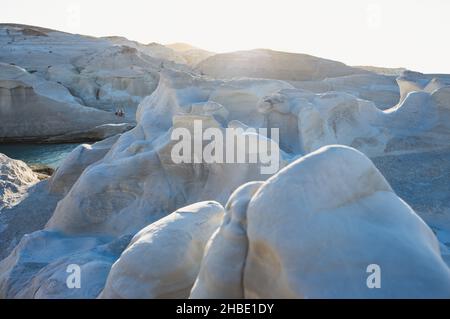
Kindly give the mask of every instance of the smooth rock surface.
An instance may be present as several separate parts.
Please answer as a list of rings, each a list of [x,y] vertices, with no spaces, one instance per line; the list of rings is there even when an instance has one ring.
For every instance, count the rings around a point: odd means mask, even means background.
[[[130,240],[129,235],[113,241],[108,237],[68,236],[56,232],[38,231],[23,237],[19,244],[9,256],[0,262],[0,297],[5,298],[46,299],[57,298],[95,298],[100,292],[103,287],[111,265],[118,257]],[[70,288],[67,284],[71,264],[79,267],[80,281],[79,288]]]
[[[115,136],[92,145],[84,144],[79,146],[71,153],[68,156],[50,178],[29,186],[26,193],[22,194],[19,192],[13,193],[16,197],[20,196],[20,202],[11,207],[5,207],[1,210],[0,217],[0,259],[5,258],[14,248],[19,242],[23,235],[28,234],[43,229],[46,224],[52,215],[58,202],[65,196],[85,168],[91,164],[101,159],[109,150],[114,142],[120,136]]]
[[[398,197],[372,163],[361,153],[349,148],[331,146],[319,150],[294,162],[262,185],[250,201],[247,211],[247,235],[249,242],[249,250],[245,266],[244,279],[245,297],[252,298],[417,298],[431,297],[448,298],[450,294],[450,270],[440,256],[438,241],[431,230],[409,206]],[[381,289],[369,289],[365,282],[368,277],[366,270],[370,264],[377,264],[381,269]]]
[[[218,202],[200,202],[182,208],[139,231],[132,240],[130,244],[113,266],[109,275],[104,289],[99,298],[187,298],[198,273],[205,246],[209,238],[219,225],[223,215],[223,208]]]
[[[211,237],[206,247],[199,273],[189,297],[193,299],[216,298],[234,298],[232,299],[244,298],[243,278],[245,263],[248,251],[248,240],[246,234],[247,218],[246,213],[248,204],[250,200],[259,187],[263,185],[263,182],[249,182],[238,188],[230,197],[226,205],[226,212],[220,227]]]
[[[448,259],[448,252],[444,245],[440,244],[431,230],[415,212],[393,192],[390,186],[369,159],[356,150],[341,146],[328,146],[299,159],[266,181],[247,183],[236,190],[230,198],[223,223],[208,243],[197,280],[191,292],[190,298],[303,298],[448,298],[450,293],[449,285],[450,271],[443,258]],[[375,264],[381,268],[381,288],[369,289],[366,282],[371,272],[367,272],[368,266]],[[444,249],[441,258],[440,249]]]
[[[111,135],[111,129],[102,125],[125,123],[124,126],[134,123],[136,107],[143,98],[153,92],[159,80],[159,72],[166,67],[188,71],[190,67],[174,62],[183,62],[185,58],[174,59],[179,55],[171,49],[155,43],[147,46],[122,38],[97,38],[61,32],[44,28],[14,24],[0,24],[0,117],[5,120],[0,123],[0,141],[65,142],[70,139],[95,140]],[[125,111],[124,117],[120,117],[113,115],[119,108]],[[116,127],[113,134],[123,132],[125,127],[119,132]],[[23,122],[23,115],[27,120]]]
[[[322,80],[328,77],[334,77],[353,74],[359,74],[368,73],[367,71],[350,67],[342,63],[315,57],[309,55],[283,52],[264,49],[256,49],[247,51],[240,51],[229,53],[216,54],[204,60],[197,65],[196,70],[203,74],[218,78],[225,78],[246,77],[275,79],[292,81],[315,80]]]
[[[31,142],[44,141],[50,137],[55,141],[68,140],[58,137],[67,133],[90,130],[105,123],[119,123],[123,120],[111,113],[88,107],[79,104],[64,86],[56,83],[47,81],[34,75],[19,67],[0,63],[0,116],[2,120],[0,124],[0,141],[7,142],[20,141]]]
[[[26,169],[6,174],[7,187],[0,186],[7,204],[0,212],[0,260],[0,296],[6,298],[97,298],[159,298],[163,297],[220,298],[408,298],[449,297],[450,238],[447,164],[450,136],[450,76],[374,68],[353,68],[337,62],[304,55],[262,50],[213,55],[185,45],[164,46],[154,43],[146,45],[120,37],[95,38],[21,25],[0,25],[0,139],[52,141],[107,139],[92,145],[83,144],[73,150],[50,178],[40,182],[23,178]],[[203,131],[210,128],[224,134],[227,128],[240,128],[248,146],[255,146],[260,140],[277,142],[275,133],[245,132],[252,128],[279,129],[279,144],[275,143],[281,172],[261,173],[268,163],[175,162],[172,152],[178,144],[171,135],[181,129],[192,135],[200,121]],[[81,289],[69,289],[66,284],[67,266],[77,264],[82,270]],[[381,289],[369,289],[366,284],[368,264],[381,266]],[[238,147],[246,156],[255,155],[255,150]],[[123,118],[113,114],[117,107],[126,110]]]
[[[26,191],[29,187],[38,182],[37,175],[22,161],[12,159],[0,152],[0,212],[5,207],[10,207],[14,205]]]

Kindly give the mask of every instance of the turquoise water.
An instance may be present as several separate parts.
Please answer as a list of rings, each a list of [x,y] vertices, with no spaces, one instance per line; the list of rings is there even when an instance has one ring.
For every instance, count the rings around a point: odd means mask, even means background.
[[[53,168],[57,168],[63,159],[76,147],[81,144],[73,144],[0,144],[0,152],[11,158],[21,160],[29,164],[43,164]]]

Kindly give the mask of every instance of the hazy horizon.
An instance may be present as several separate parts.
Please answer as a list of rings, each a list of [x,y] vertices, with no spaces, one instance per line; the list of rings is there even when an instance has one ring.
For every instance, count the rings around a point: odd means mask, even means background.
[[[402,67],[426,73],[450,73],[450,46],[445,44],[442,32],[450,29],[450,19],[445,18],[450,12],[450,1],[440,0],[399,0],[394,2],[385,0],[333,0],[297,1],[293,0],[263,1],[248,0],[242,3],[236,0],[221,1],[211,0],[195,0],[191,1],[173,0],[144,2],[139,0],[130,0],[126,2],[100,0],[96,1],[78,0],[65,1],[49,0],[33,1],[17,0],[4,4],[0,14],[0,23],[26,24],[98,37],[105,36],[121,36],[143,43],[157,42],[162,44],[185,43],[207,50],[219,53],[262,48],[295,53],[303,53],[347,63],[345,64],[394,68]]]

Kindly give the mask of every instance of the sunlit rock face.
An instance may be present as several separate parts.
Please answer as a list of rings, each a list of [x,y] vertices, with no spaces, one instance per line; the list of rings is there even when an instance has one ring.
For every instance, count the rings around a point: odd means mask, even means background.
[[[396,74],[384,74],[359,68],[350,67],[342,63],[301,54],[297,54],[265,50],[251,50],[220,54],[212,56],[199,63],[196,68],[200,73],[222,78],[248,77],[280,79],[288,82],[297,88],[317,93],[322,93],[333,91],[346,92],[362,99],[372,101],[380,110],[389,108],[398,103],[400,97]]]
[[[189,67],[173,62],[174,51],[161,45],[145,46],[125,39],[119,43],[111,39],[90,37],[60,32],[53,30],[23,25],[1,24],[0,29],[0,115],[2,119],[0,126],[0,141],[60,142],[98,140],[130,129],[130,123],[134,123],[136,107],[144,97],[151,94],[157,86],[161,69],[168,68],[188,70]],[[119,117],[114,114],[117,109],[124,110],[124,116]],[[129,123],[119,126],[110,126],[115,123]],[[23,121],[24,116],[29,120]]]
[[[50,67],[47,72],[47,78],[53,81],[58,81],[71,89],[72,94],[80,98],[84,104],[109,111],[113,111],[117,108],[124,108],[127,114],[129,114],[129,120],[133,120],[135,108],[142,98],[152,93],[157,84],[162,61],[152,59],[134,48],[119,46],[112,46],[89,55],[83,55],[77,58],[72,61],[72,67],[65,65],[58,65],[54,67]]]
[[[314,94],[300,90],[282,90],[270,96],[263,98],[259,105],[259,111],[266,115],[268,126],[273,127],[280,127],[281,146],[285,151],[306,154],[322,146],[330,144],[342,144],[352,146],[362,151],[369,156],[375,156],[432,150],[448,147],[450,129],[448,125],[450,100],[448,95],[449,87],[445,86],[430,93],[424,92],[413,92],[401,103],[396,106],[384,111],[379,110],[372,102],[356,98],[352,95],[340,92],[331,92],[319,94]]]
[[[450,76],[442,74],[437,75],[429,74],[423,74],[418,72],[408,71],[403,71],[400,75],[396,80],[400,89],[400,101],[402,101],[406,98],[409,93],[414,92],[424,92],[431,93],[440,88],[450,85]]]
[[[188,70],[189,68],[174,62],[183,62],[176,59],[176,53],[170,49],[158,44],[146,46],[123,38],[97,38],[60,32],[31,26],[3,24],[0,28],[0,62],[17,65],[37,76],[59,84],[65,86],[80,104],[113,112],[117,108],[125,108],[128,121],[133,121],[135,108],[142,98],[152,93],[158,82],[158,73],[161,68],[172,68]]]
[[[262,174],[261,163],[230,164],[221,162],[206,164],[185,163],[179,164],[173,163],[172,150],[176,142],[170,138],[173,129],[184,128],[191,130],[195,121],[203,122],[203,128],[214,127],[224,130],[231,119],[250,119],[259,123],[264,118],[251,117],[250,113],[255,111],[257,101],[264,95],[290,85],[280,81],[262,80],[246,80],[226,82],[204,80],[188,74],[170,72],[162,79],[157,90],[140,104],[137,115],[138,124],[134,129],[122,135],[104,158],[85,170],[63,200],[59,202],[54,214],[46,227],[72,233],[105,233],[116,236],[122,234],[133,233],[184,205],[210,199],[225,203],[232,192],[241,184],[249,181],[266,179],[269,175]],[[286,162],[281,153],[280,166],[284,166]]]
[[[21,196],[25,193],[27,188],[39,181],[35,173],[22,161],[12,159],[0,152],[0,212],[5,207],[9,207],[19,200]]]
[[[180,43],[175,43],[166,45],[162,45],[154,42],[146,44],[144,44],[134,41],[129,40],[123,37],[112,36],[109,37],[102,38],[116,45],[125,46],[136,49],[140,52],[154,59],[164,61],[162,66],[167,66],[181,70],[187,71],[194,67],[207,58],[216,54],[215,53],[192,46],[188,44]]]
[[[389,185],[371,162],[364,155],[349,148],[337,147],[327,147],[298,160],[269,180],[250,201],[247,211],[247,235],[249,239],[249,249],[244,276],[244,288],[246,297],[303,297],[310,298],[381,297],[390,298],[413,297],[448,297],[450,293],[450,271],[441,258],[437,239],[429,228],[391,189]],[[366,268],[372,263],[381,267],[383,281],[380,289],[368,289]],[[280,203],[275,207],[268,204],[274,201]],[[259,278],[269,278],[262,282]]]
[[[229,53],[217,54],[204,60],[197,65],[197,70],[202,73],[208,75],[218,78],[225,78],[244,77],[277,79],[291,81],[314,80],[322,80],[328,77],[334,77],[353,74],[366,73],[366,71],[359,69],[350,67],[342,63],[334,61],[319,58],[304,54],[299,54],[282,52],[263,49],[256,49],[258,50],[242,51]]]
[[[450,294],[450,271],[440,255],[439,244],[433,232],[413,210],[393,192],[390,186],[368,158],[354,149],[341,146],[329,146],[312,153],[294,162],[265,182],[247,184],[241,187],[231,196],[223,223],[208,244],[196,283],[191,293],[192,298],[317,298],[424,298],[431,297],[448,298]],[[368,267],[375,264],[381,271],[381,288],[370,290]]]
[[[379,108],[383,110],[390,108],[398,103],[399,99],[400,99],[399,88],[397,81],[397,76],[393,75],[386,75],[371,73],[365,73],[361,74],[354,74],[336,77],[327,78],[319,81],[291,81],[289,82],[297,88],[307,90],[316,93],[325,93],[331,91],[343,92],[348,93],[360,99],[371,101]]]
[[[78,238],[88,238],[82,253],[70,245],[57,251],[37,267],[35,272],[29,272],[22,262],[27,263],[26,259],[13,257],[25,255],[31,259],[39,259],[40,250],[29,249],[26,238],[0,267],[5,275],[0,281],[2,294],[11,298],[26,296],[40,287],[50,277],[55,280],[55,291],[49,291],[47,287],[34,297],[65,296],[61,276],[64,266],[78,258],[82,260],[82,264],[88,264],[94,259],[106,260],[102,267],[110,266],[114,255],[106,252],[101,247],[117,240],[122,242],[148,225],[159,222],[163,218],[184,205],[212,199],[225,204],[229,196],[239,185],[252,180],[262,180],[270,176],[261,174],[261,163],[237,164],[216,163],[206,164],[175,164],[170,154],[175,143],[170,137],[172,130],[180,127],[191,129],[194,121],[199,120],[205,128],[212,127],[225,130],[230,117],[244,119],[256,106],[256,102],[263,96],[279,89],[291,87],[288,83],[268,80],[250,81],[245,80],[228,82],[207,80],[183,73],[169,73],[166,81],[171,84],[165,86],[162,79],[157,91],[141,103],[137,117],[138,126],[118,137],[96,143],[91,147],[84,145],[78,147],[70,154],[48,182],[48,193],[62,197],[43,231],[32,233],[37,238],[49,238],[48,246],[67,240],[78,242]],[[99,271],[95,282],[84,290],[71,291],[70,297],[96,297],[97,283],[106,281],[107,272]],[[197,268],[186,269],[186,285],[183,295],[187,297],[196,277],[203,253],[194,249]],[[25,276],[22,272],[28,272],[26,282],[33,281],[33,286],[23,286],[15,281],[14,276]],[[217,101],[224,103],[240,103],[243,108],[229,111]],[[218,220],[208,229],[203,238],[204,245],[221,220]],[[165,105],[173,109],[155,122],[155,116]],[[283,158],[280,168],[287,163]],[[239,92],[234,96],[232,88]],[[119,255],[122,250],[115,250]]]
[[[114,114],[83,106],[78,103],[65,87],[54,82],[50,82],[29,73],[23,69],[16,66],[0,63],[0,115],[2,119],[0,126],[0,141],[41,141],[48,138],[62,135],[69,132],[77,132],[92,129],[105,123],[117,123],[121,121]]]
[[[133,48],[155,59],[166,60],[170,63],[171,62],[176,63],[182,65],[186,64],[186,61],[182,55],[177,51],[168,46],[153,42],[154,43],[143,44],[136,41],[131,41],[124,37],[114,36],[107,37],[101,38],[115,45],[128,47]]]
[[[248,252],[248,240],[246,231],[247,225],[247,207],[250,200],[256,192],[264,183],[262,182],[249,182],[239,187],[230,197],[226,205],[225,215],[219,228],[211,237],[207,245],[198,276],[192,289],[189,296],[191,299],[204,298],[244,298],[243,278],[245,263]]]
[[[450,103],[449,86],[441,85],[428,92],[423,90],[410,92],[402,101],[387,110],[381,111],[373,103],[342,92],[313,93],[302,90],[283,90],[262,99],[258,108],[266,117],[268,127],[280,127],[280,147],[288,153],[307,154],[323,146],[331,144],[341,144],[351,146],[363,152],[374,160],[377,166],[393,186],[396,192],[410,204],[433,228],[439,234],[450,231],[448,222],[449,218],[448,193],[446,189],[446,173],[447,163],[445,159],[449,149],[450,117],[449,107]],[[448,243],[447,235],[442,235],[443,241]],[[441,82],[445,82],[446,76],[440,76]]]
[[[216,53],[201,49],[185,43],[175,43],[171,44],[165,45],[165,47],[172,49],[183,62],[181,62],[193,67],[197,66],[201,62],[210,57],[216,54]]]
[[[446,76],[429,76],[405,72],[398,79],[390,72],[379,74],[312,57],[261,50],[205,58],[194,71],[185,49],[140,44],[123,38],[91,38],[32,27],[1,25],[0,30],[0,52],[1,82],[0,111],[17,125],[1,120],[0,131],[23,139],[25,134],[51,141],[110,137],[93,145],[83,144],[73,150],[50,179],[24,186],[26,193],[9,193],[21,198],[0,212],[0,296],[8,298],[236,298],[449,297],[449,267],[443,262],[450,262],[448,187],[449,117],[450,94]],[[175,162],[172,152],[177,144],[171,134],[182,128],[192,135],[200,121],[202,134],[211,127],[224,134],[227,128],[279,129],[279,142],[279,172],[263,174],[264,163]],[[33,112],[29,127],[19,122],[11,110],[29,107],[32,100],[47,113]],[[68,289],[66,281],[70,265],[78,265],[81,272],[81,289]],[[367,266],[375,264],[381,268],[381,289],[369,289]],[[274,136],[245,132],[250,146],[260,139],[271,141]],[[114,113],[115,107],[124,107],[126,115],[119,119]],[[246,59],[258,62],[245,68]],[[268,55],[280,63],[267,63]],[[34,59],[24,59],[28,51]],[[244,148],[246,157],[253,152]],[[233,67],[223,67],[224,60]]]

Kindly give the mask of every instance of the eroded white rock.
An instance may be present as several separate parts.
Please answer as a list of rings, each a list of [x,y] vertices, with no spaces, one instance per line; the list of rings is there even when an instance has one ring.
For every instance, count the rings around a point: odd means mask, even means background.
[[[364,70],[350,67],[342,63],[334,61],[319,58],[304,54],[299,54],[276,51],[265,49],[257,49],[253,50],[216,54],[204,60],[197,65],[196,69],[200,72],[218,78],[228,78],[241,77],[264,78],[294,81],[309,80],[321,80],[328,77],[334,77],[353,74],[369,73]]]
[[[0,262],[0,298],[7,298],[45,299],[54,298],[94,298],[101,292],[112,264],[118,257],[130,240],[130,236],[121,237],[116,240],[107,237],[77,236],[66,236],[62,233],[47,231],[37,231],[22,238],[20,242],[10,255]],[[72,279],[71,274],[79,277]],[[77,268],[77,274],[72,270]]]
[[[223,208],[218,202],[202,202],[184,207],[148,226],[135,235],[130,244],[113,266],[105,286],[99,298],[187,298],[199,270],[205,246],[209,238],[219,225],[223,215]]]
[[[0,116],[2,120],[0,124],[0,141],[44,141],[48,139],[67,141],[67,139],[57,137],[72,132],[87,131],[106,123],[120,123],[124,120],[117,117],[112,113],[80,105],[73,97],[65,87],[54,82],[49,82],[30,73],[23,69],[16,66],[0,63]]]
[[[0,212],[3,207],[9,207],[15,204],[19,200],[29,187],[39,181],[35,173],[22,161],[12,159],[0,152]]]
[[[294,162],[264,183],[250,201],[247,211],[247,234],[249,246],[244,275],[244,289],[246,298],[397,298],[450,297],[450,270],[440,256],[438,241],[431,230],[409,206],[398,197],[368,158],[353,149],[340,146],[332,146],[323,148]],[[381,269],[381,289],[369,289],[367,285],[367,266],[377,264]]]
[[[447,249],[440,244],[431,230],[410,207],[399,198],[368,158],[356,150],[342,146],[325,147],[294,162],[266,181],[248,183],[235,190],[226,207],[226,214],[221,226],[208,243],[197,280],[191,292],[190,298],[428,298],[432,297],[449,298],[450,271],[441,256],[439,247],[444,248],[443,255],[447,259]],[[369,288],[368,283],[374,265],[381,270],[379,280],[380,288]]]
[[[206,247],[199,273],[189,297],[194,299],[215,298],[244,298],[243,278],[245,263],[248,251],[248,242],[246,233],[247,223],[247,207],[248,203],[254,194],[264,182],[249,182],[240,187],[232,194],[227,203],[225,215],[219,229],[212,235]]]

